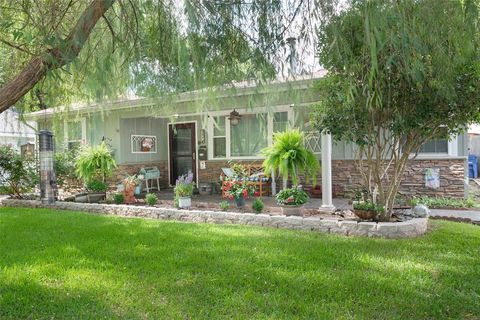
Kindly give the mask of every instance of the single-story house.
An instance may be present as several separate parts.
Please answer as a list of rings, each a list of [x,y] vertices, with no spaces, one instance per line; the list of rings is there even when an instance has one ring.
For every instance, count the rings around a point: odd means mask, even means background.
[[[20,115],[13,107],[1,113],[0,114],[0,145],[10,145],[18,151],[32,153],[32,149],[34,148],[36,140],[36,135],[34,130],[35,122],[30,122],[27,124],[20,120]]]
[[[29,118],[36,121],[39,129],[52,129],[56,135],[57,149],[72,148],[81,143],[97,144],[104,140],[111,145],[119,167],[117,175],[137,173],[142,167],[155,166],[161,170],[160,184],[165,187],[174,185],[178,176],[192,170],[197,183],[207,183],[218,182],[223,167],[227,167],[230,160],[249,164],[263,161],[258,151],[272,143],[273,133],[292,127],[300,128],[305,134],[305,144],[318,156],[322,167],[319,178],[322,184],[324,207],[332,206],[331,196],[341,197],[352,193],[358,186],[359,177],[354,162],[354,146],[344,142],[333,142],[329,135],[321,135],[309,124],[310,109],[319,99],[314,83],[327,72],[323,71],[311,75],[272,81],[260,86],[248,81],[226,86],[153,98],[126,98],[106,103],[74,105],[63,108],[49,109],[29,114]],[[466,175],[467,143],[466,135],[459,135],[450,140],[432,140],[425,144],[416,158],[411,160],[404,176],[401,190],[405,195],[422,194],[464,197],[467,191]],[[439,187],[435,189],[426,187],[426,173],[431,171],[439,173]],[[232,119],[233,110],[240,114],[239,121]]]

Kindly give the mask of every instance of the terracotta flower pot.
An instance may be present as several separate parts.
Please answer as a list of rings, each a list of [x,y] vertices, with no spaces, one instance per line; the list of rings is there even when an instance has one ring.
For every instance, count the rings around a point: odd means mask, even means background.
[[[315,185],[310,189],[310,193],[311,197],[316,198],[320,198],[322,194],[322,189],[321,185]]]
[[[136,202],[135,193],[135,189],[136,185],[134,184],[124,184],[124,189],[123,193],[124,197],[124,203],[127,204],[135,203]]]

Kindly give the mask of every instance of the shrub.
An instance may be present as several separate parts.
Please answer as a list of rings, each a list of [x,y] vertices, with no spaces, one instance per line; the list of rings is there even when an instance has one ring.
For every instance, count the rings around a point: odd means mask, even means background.
[[[257,213],[261,213],[262,212],[264,208],[264,204],[263,201],[259,198],[255,198],[252,204],[252,206],[253,210]]]
[[[278,204],[283,205],[301,205],[305,204],[308,200],[308,195],[305,191],[298,187],[294,187],[290,188],[284,189],[279,192],[276,197],[277,201]]]
[[[73,150],[69,150],[55,153],[55,158],[54,167],[57,183],[59,185],[63,185],[66,180],[73,180],[77,178],[75,172],[76,166],[75,168],[75,163],[77,154],[77,150],[75,149]]]
[[[87,182],[86,186],[87,190],[94,192],[106,192],[107,188],[106,182],[105,184],[104,182],[97,180],[93,180],[89,182]]]
[[[110,176],[116,167],[116,163],[110,150],[103,141],[99,146],[86,146],[82,147],[79,154],[75,165],[77,177],[81,179],[86,183],[95,179],[100,180],[105,180],[106,177]]]
[[[114,195],[113,199],[116,204],[123,204],[124,202],[124,197],[122,193],[118,193],[114,194]]]
[[[462,199],[443,197],[435,197],[421,196],[419,197],[415,197],[410,200],[410,205],[414,206],[418,204],[423,204],[430,208],[471,208],[475,206],[475,200],[470,198],[466,199]]]
[[[22,156],[9,145],[2,145],[0,148],[0,185],[6,187],[4,191],[8,191],[12,195],[18,198],[22,198],[22,193],[31,192],[34,187],[39,183],[39,178],[35,158],[28,156]]]
[[[219,205],[221,210],[224,211],[228,211],[228,210],[230,207],[229,203],[226,201],[221,201]]]
[[[385,212],[385,210],[383,206],[377,205],[370,201],[358,201],[360,202],[355,202],[353,205],[354,210],[365,211],[370,211],[381,214]]]
[[[145,200],[148,205],[153,206],[157,203],[158,199],[156,195],[152,193],[147,193],[145,197]]]

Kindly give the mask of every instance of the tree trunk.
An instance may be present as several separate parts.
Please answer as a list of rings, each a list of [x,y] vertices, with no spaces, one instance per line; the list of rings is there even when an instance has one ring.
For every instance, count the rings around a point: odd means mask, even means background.
[[[0,113],[11,107],[27,93],[46,75],[49,70],[53,70],[61,67],[71,62],[77,57],[97,22],[113,4],[116,0],[94,0],[84,11],[69,34],[64,40],[64,45],[53,48],[37,56],[33,57],[20,73],[7,83],[4,87],[0,88]]]

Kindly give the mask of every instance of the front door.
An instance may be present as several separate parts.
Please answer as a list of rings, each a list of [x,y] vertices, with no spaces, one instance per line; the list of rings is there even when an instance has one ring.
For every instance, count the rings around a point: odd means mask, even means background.
[[[195,123],[181,123],[177,124],[169,124],[169,136],[170,172],[170,185],[174,185],[179,176],[186,174],[190,171],[193,173],[194,180],[196,180],[196,146]]]

